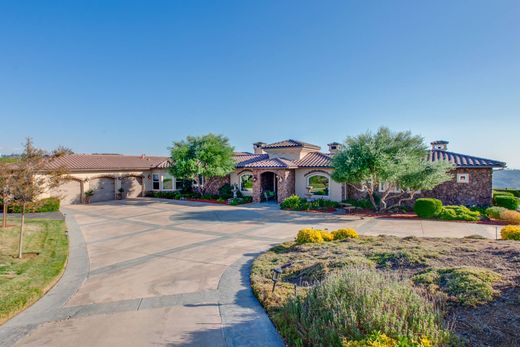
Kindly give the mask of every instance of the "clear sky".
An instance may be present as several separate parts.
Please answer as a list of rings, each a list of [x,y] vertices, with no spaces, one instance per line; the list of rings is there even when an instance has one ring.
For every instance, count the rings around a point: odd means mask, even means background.
[[[228,137],[237,150],[251,150],[251,143],[258,141],[270,142],[292,138],[322,145],[384,125],[396,130],[408,130],[423,135],[427,141],[441,139],[450,140],[450,150],[506,161],[513,168],[520,168],[520,0],[457,1],[211,1],[6,1],[0,0],[0,154],[18,151],[25,137],[32,136],[38,146],[50,149],[62,144],[82,153],[99,152],[166,154],[170,143],[191,134],[220,133]]]

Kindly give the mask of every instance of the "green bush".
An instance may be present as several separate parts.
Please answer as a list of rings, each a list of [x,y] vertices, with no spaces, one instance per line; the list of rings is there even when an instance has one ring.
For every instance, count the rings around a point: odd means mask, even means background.
[[[176,191],[156,191],[152,193],[154,198],[173,199],[177,200],[181,199],[182,195],[180,192]]]
[[[339,203],[335,201],[324,199],[317,199],[309,202],[304,198],[302,198],[296,195],[292,195],[284,200],[280,205],[281,209],[287,209],[299,211],[306,210],[325,210],[331,208],[335,208],[339,207]]]
[[[413,278],[416,283],[426,285],[431,288],[432,285],[438,287],[442,291],[449,295],[451,299],[463,305],[472,307],[492,301],[498,292],[492,286],[501,279],[500,275],[490,270],[484,268],[464,267],[453,268],[430,269],[416,275]]]
[[[417,215],[422,218],[433,218],[440,214],[443,206],[441,201],[437,199],[431,198],[420,198],[415,201],[414,210]]]
[[[302,198],[297,195],[291,195],[291,196],[283,200],[281,204],[280,205],[281,209],[304,210],[306,206],[307,202],[304,198]]]
[[[488,218],[499,219],[500,219],[500,215],[502,212],[507,210],[506,208],[495,206],[491,207],[490,207],[485,210],[485,214]]]
[[[452,335],[442,327],[442,314],[433,302],[421,295],[406,281],[392,275],[365,268],[350,267],[340,272],[331,274],[321,283],[309,290],[307,296],[298,296],[290,300],[278,311],[274,313],[273,320],[290,346],[341,346],[344,341],[360,341],[376,333],[383,334],[393,339],[404,336],[417,341],[426,338],[435,346],[444,345]]]
[[[513,196],[501,195],[496,195],[494,199],[494,204],[497,206],[506,208],[512,210],[517,210],[519,206],[519,202],[517,198]]]
[[[60,206],[60,202],[59,198],[53,197],[42,199],[36,202],[28,203],[26,205],[26,210],[25,208],[26,213],[35,213],[50,212],[54,212],[59,211]],[[22,213],[22,205],[16,201],[15,203],[8,205],[8,213]]]
[[[480,213],[477,211],[472,211],[468,208],[464,206],[453,205],[451,206],[444,206],[438,216],[439,219],[444,220],[455,220],[472,221],[476,221],[480,220]]]
[[[520,189],[501,189],[499,190],[494,190],[493,192],[494,194],[499,193],[507,193],[511,194],[516,197],[519,198],[520,198]]]
[[[493,191],[492,195],[494,200],[496,196],[510,196],[514,197],[515,196],[512,192],[500,191]]]

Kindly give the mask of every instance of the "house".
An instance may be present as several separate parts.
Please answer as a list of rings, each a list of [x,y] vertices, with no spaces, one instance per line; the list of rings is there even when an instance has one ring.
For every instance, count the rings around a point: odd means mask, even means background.
[[[218,193],[218,188],[227,183],[237,186],[243,195],[252,196],[254,202],[259,202],[272,195],[279,203],[292,194],[310,198],[321,198],[339,201],[349,198],[363,198],[358,191],[347,185],[333,181],[331,177],[333,169],[331,164],[334,153],[341,149],[341,144],[334,142],[328,144],[328,152],[324,153],[319,146],[300,141],[290,139],[269,144],[258,142],[253,145],[253,152],[235,152],[234,157],[237,169],[227,177],[206,180],[206,190],[211,193]],[[84,192],[90,189],[95,190],[91,201],[113,200],[121,187],[125,197],[143,196],[147,191],[173,191],[181,188],[182,180],[172,177],[168,170],[169,164],[169,157],[130,156],[107,154],[95,155],[69,155],[58,159],[53,165],[66,167],[69,171],[68,181],[59,189],[47,194],[52,195],[60,194],[63,204],[78,203],[83,201]],[[435,197],[447,204],[475,205],[484,206],[491,204],[492,194],[492,169],[505,167],[505,163],[448,151],[448,141],[434,141],[428,155],[428,160],[434,161],[447,160],[455,165],[452,180],[440,185],[431,191],[424,191],[419,195],[425,197]]]

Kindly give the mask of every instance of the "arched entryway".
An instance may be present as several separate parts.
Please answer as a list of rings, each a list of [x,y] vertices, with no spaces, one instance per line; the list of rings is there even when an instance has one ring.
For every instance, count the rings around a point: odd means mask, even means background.
[[[263,172],[260,176],[261,198],[262,201],[277,201],[278,189],[278,176],[274,172],[269,171]]]

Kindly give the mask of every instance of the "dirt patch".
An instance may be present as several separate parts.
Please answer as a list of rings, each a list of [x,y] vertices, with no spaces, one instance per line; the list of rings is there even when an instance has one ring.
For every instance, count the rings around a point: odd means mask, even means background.
[[[492,295],[472,306],[442,291],[447,287],[443,282],[434,283],[428,288],[419,282],[414,284],[418,291],[425,291],[445,298],[445,322],[467,346],[520,346],[520,248],[520,242],[510,241],[497,241],[474,238],[452,239],[380,236],[377,237],[364,237],[338,242],[328,242],[321,244],[303,244],[285,243],[260,256],[254,263],[251,276],[253,289],[260,300],[271,314],[281,307],[294,295],[305,295],[308,288],[319,283],[329,274],[353,265],[376,267],[379,271],[396,273],[413,283],[412,278],[418,274],[438,271],[443,281],[451,269],[463,269],[462,275],[467,276],[466,269],[470,269],[470,275],[475,275],[474,271],[488,271],[499,275],[492,282]],[[271,293],[272,285],[272,269],[285,265],[282,281],[278,283],[275,293]],[[476,290],[481,287],[477,286],[471,290]]]

